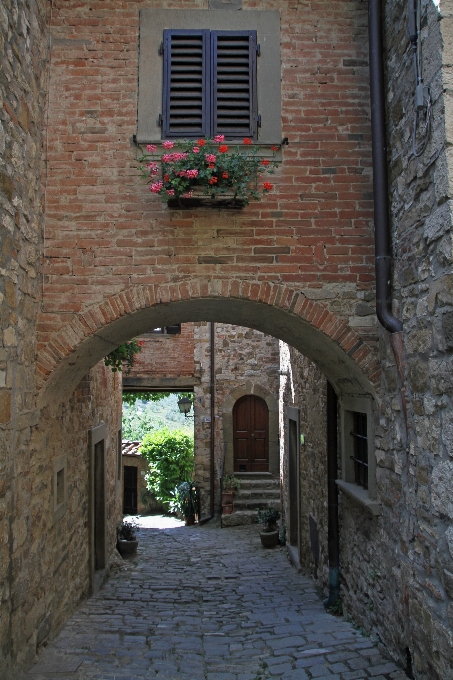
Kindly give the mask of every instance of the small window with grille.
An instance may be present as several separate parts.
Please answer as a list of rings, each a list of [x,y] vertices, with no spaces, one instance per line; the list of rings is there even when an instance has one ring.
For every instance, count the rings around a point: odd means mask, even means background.
[[[175,324],[170,326],[164,327],[158,327],[150,330],[145,334],[162,335],[177,335],[181,334],[181,324]]]
[[[351,432],[354,442],[354,455],[351,457],[354,462],[354,469],[355,483],[368,490],[368,449],[367,426],[367,414],[355,412],[353,415],[353,420],[354,426]]]
[[[163,103],[163,137],[168,138],[196,138],[202,136],[211,137],[222,134],[228,139],[245,137],[256,139],[259,122],[256,94],[256,66],[257,44],[256,31],[219,31],[203,29],[199,30],[165,30],[163,46],[164,54]]]

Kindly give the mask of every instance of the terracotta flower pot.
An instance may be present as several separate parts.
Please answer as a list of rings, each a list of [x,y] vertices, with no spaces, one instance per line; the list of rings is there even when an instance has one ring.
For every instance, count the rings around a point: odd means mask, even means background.
[[[195,521],[195,517],[192,515],[191,515],[185,518],[185,524],[186,526],[190,526],[194,525]]]
[[[229,490],[227,491],[223,491],[222,494],[222,505],[232,504],[233,502],[233,491]]]
[[[233,509],[234,507],[232,503],[230,504],[223,504],[222,502],[222,513],[225,514],[231,514],[233,513]]]
[[[263,547],[268,548],[272,548],[279,544],[279,530],[277,529],[273,531],[260,531],[260,537]]]
[[[137,550],[138,544],[137,540],[132,541],[122,540],[118,540],[118,549],[121,555],[126,555],[135,554]]]

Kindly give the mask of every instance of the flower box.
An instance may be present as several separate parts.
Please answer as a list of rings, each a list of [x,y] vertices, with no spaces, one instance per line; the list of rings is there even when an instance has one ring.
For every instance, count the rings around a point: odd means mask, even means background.
[[[145,155],[141,157],[143,176],[150,184],[150,191],[156,194],[172,208],[180,209],[199,207],[239,209],[247,205],[252,200],[258,200],[273,189],[273,185],[266,180],[260,186],[258,180],[263,173],[273,174],[277,164],[274,159],[261,158],[257,147],[253,146],[252,140],[245,138],[242,149],[238,146],[230,148],[224,141],[223,135],[217,135],[214,139],[180,140],[175,142],[168,140],[162,143],[165,152],[156,158]],[[156,146],[151,144],[146,147],[149,154],[156,152]],[[270,150],[274,153],[280,149],[274,145]]]

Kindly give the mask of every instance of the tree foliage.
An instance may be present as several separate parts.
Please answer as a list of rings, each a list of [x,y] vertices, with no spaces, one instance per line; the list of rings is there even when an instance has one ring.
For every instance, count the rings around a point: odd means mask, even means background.
[[[110,366],[113,372],[121,371],[125,365],[127,374],[135,363],[136,356],[141,350],[144,343],[145,342],[134,339],[120,345],[103,359],[106,366]]]
[[[181,430],[169,430],[165,428],[145,435],[139,450],[140,454],[149,462],[149,472],[145,478],[148,488],[158,501],[169,504],[174,500],[175,488],[184,481],[192,478],[194,462],[194,438]]]
[[[169,392],[150,392],[152,391],[142,392],[135,391],[133,392],[123,392],[123,403],[130,405],[136,404],[136,401],[149,402],[158,402],[170,396],[175,393]],[[183,397],[187,397],[193,401],[193,392],[181,392],[176,395],[179,401]]]

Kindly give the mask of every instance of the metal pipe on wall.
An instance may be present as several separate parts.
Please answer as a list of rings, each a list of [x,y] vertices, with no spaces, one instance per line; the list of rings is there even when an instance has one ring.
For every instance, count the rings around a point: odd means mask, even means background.
[[[402,322],[393,314],[391,281],[392,269],[391,236],[389,217],[389,196],[387,161],[387,143],[385,105],[386,100],[383,57],[384,51],[381,0],[369,0],[369,38],[370,84],[373,175],[375,240],[376,304],[376,311],[379,322],[390,334],[390,340],[401,382],[401,396],[406,428],[408,427],[405,391],[405,367],[402,331],[403,327]]]
[[[392,310],[391,283],[391,266],[392,262],[389,214],[387,158],[385,107],[385,89],[383,55],[383,36],[381,0],[369,0],[369,41],[372,144],[375,242],[376,294],[376,310],[378,319],[382,326],[391,333],[397,333],[402,332],[403,328],[401,321],[394,316]]]

